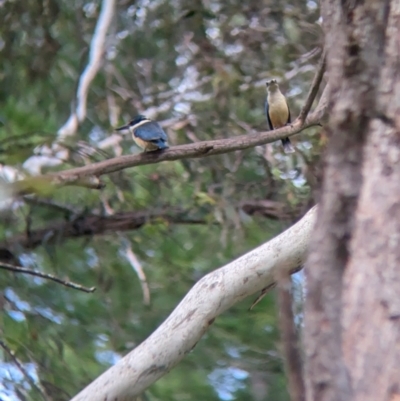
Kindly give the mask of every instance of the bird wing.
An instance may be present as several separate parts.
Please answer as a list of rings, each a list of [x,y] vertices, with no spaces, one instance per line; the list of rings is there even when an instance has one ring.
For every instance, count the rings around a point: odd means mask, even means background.
[[[267,119],[268,126],[269,130],[272,130],[273,128],[272,123],[270,119],[269,112],[269,107],[268,100],[266,100],[265,103],[265,112]]]
[[[139,138],[146,141],[151,141],[162,140],[167,141],[167,136],[164,131],[161,127],[157,122],[152,121],[144,124],[135,129],[134,130],[134,135]]]
[[[288,111],[288,117],[287,124],[290,124],[291,122],[291,115],[289,106],[287,102],[286,97],[285,99]]]

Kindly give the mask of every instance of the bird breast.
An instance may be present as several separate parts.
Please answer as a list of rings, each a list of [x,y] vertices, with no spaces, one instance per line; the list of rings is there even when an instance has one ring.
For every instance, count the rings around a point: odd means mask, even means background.
[[[139,147],[146,151],[153,151],[158,149],[158,146],[155,144],[151,142],[142,140],[142,139],[134,135],[132,135],[135,142]]]
[[[277,93],[271,93],[268,95],[269,117],[271,121],[274,130],[275,129],[280,128],[286,125],[288,121],[289,115],[289,111],[287,103],[285,97],[279,92]]]

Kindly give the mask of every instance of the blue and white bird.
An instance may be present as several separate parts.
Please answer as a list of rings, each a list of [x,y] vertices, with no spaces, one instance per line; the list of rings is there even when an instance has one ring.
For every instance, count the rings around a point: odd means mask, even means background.
[[[265,111],[270,131],[276,129],[283,127],[291,122],[291,117],[290,112],[285,96],[281,92],[278,85],[277,81],[274,79],[266,82],[267,92],[267,96],[265,104]],[[281,139],[285,153],[293,153],[294,149],[288,137]]]
[[[132,119],[129,123],[116,129],[118,131],[129,130],[135,143],[146,152],[160,150],[168,148],[168,139],[166,134],[158,123],[142,115],[138,115]]]

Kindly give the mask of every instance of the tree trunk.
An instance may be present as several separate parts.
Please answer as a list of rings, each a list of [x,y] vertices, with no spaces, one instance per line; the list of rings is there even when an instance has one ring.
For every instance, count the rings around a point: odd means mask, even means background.
[[[399,0],[385,1],[347,1],[325,0],[322,5],[329,78],[331,88],[330,107],[332,111],[327,129],[331,137],[327,153],[323,188],[316,227],[307,265],[308,292],[305,315],[306,374],[307,400],[329,401],[338,400],[400,400],[400,269],[398,265],[400,258],[400,130],[400,103],[400,4]]]

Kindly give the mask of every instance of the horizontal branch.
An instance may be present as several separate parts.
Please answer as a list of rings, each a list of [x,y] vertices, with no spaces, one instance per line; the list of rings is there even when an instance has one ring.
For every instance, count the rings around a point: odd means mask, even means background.
[[[16,244],[23,249],[33,249],[45,242],[46,244],[60,242],[68,238],[74,238],[112,233],[123,231],[133,230],[141,228],[144,224],[153,222],[159,219],[178,224],[205,224],[205,220],[197,219],[191,219],[188,211],[170,209],[157,212],[141,211],[119,213],[109,216],[103,216],[90,214],[86,215],[82,214],[69,221],[58,221],[49,224],[45,227],[37,230],[32,230],[27,234],[18,235],[0,243],[0,255],[9,251]]]
[[[314,224],[317,207],[313,207],[300,221],[278,236],[234,261],[210,273],[198,281],[167,319],[152,335],[78,394],[72,401],[95,401],[112,400],[127,401],[142,393],[146,388],[168,372],[193,348],[215,319],[219,315],[234,304],[272,284],[277,276],[278,272],[290,272],[305,261],[310,237]]]
[[[18,265],[18,259],[14,257],[12,250],[17,245],[19,249],[27,249],[31,250],[43,244],[59,243],[68,238],[76,238],[103,235],[109,233],[133,231],[140,228],[145,224],[161,219],[172,224],[211,224],[206,218],[191,218],[195,211],[182,210],[178,208],[165,208],[157,213],[147,210],[131,212],[122,212],[104,216],[88,212],[86,213],[62,204],[49,200],[37,198],[24,197],[24,201],[34,206],[48,207],[60,212],[62,216],[75,216],[72,218],[58,219],[39,229],[29,230],[29,233],[19,234],[0,242],[0,261],[11,262]],[[265,199],[263,200],[246,200],[235,206],[242,209],[247,215],[260,215],[270,219],[290,221],[296,221],[303,207],[290,207],[282,202]]]
[[[51,174],[58,183],[73,182],[84,177],[91,176],[99,176],[115,172],[123,169],[142,165],[158,163],[164,161],[173,161],[183,159],[204,157],[242,150],[268,143],[274,142],[287,136],[293,135],[308,127],[316,125],[319,122],[309,119],[304,127],[301,127],[300,122],[295,122],[290,126],[282,128],[278,130],[258,133],[229,138],[175,146],[160,152],[151,152],[134,155],[125,155],[89,165],[57,173]]]
[[[319,125],[321,113],[316,111],[307,120],[304,124],[299,120],[294,121],[291,125],[277,130],[239,136],[223,139],[207,141],[175,146],[162,151],[144,153],[133,155],[124,155],[88,165],[68,170],[52,173],[41,176],[19,181],[14,184],[15,192],[25,194],[35,190],[31,184],[31,180],[56,185],[69,185],[78,184],[89,179],[91,179],[97,183],[96,178],[103,175],[108,174],[128,168],[137,166],[158,163],[164,161],[172,161],[191,158],[200,158],[232,152],[270,143],[286,137],[294,135],[309,127]]]

